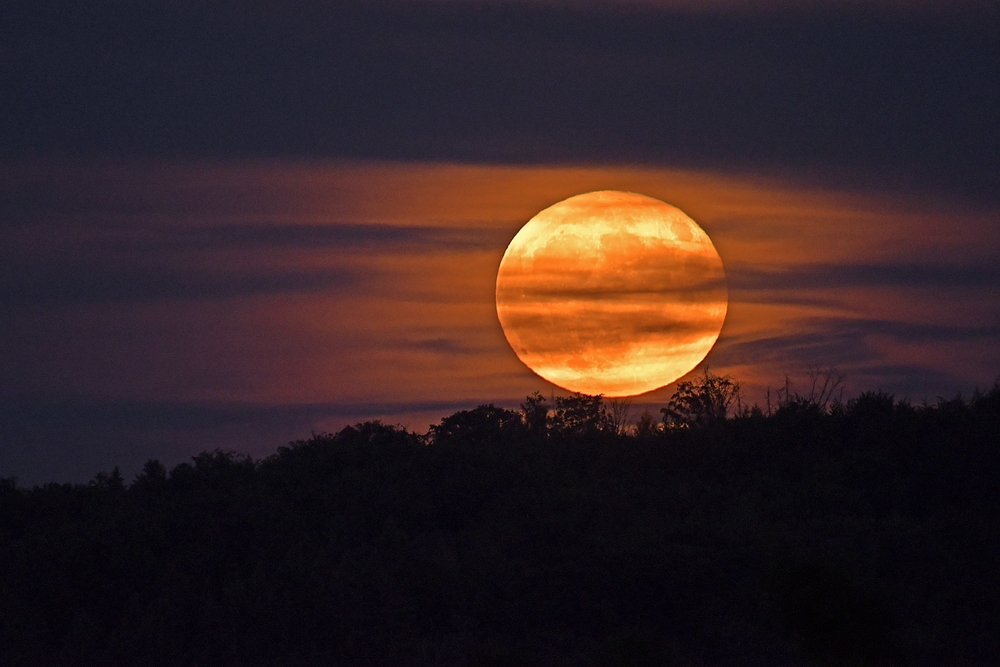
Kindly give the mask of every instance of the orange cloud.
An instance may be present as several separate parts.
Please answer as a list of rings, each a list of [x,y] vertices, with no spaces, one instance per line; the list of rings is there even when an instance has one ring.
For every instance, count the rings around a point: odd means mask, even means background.
[[[535,167],[389,163],[263,162],[255,164],[60,165],[4,172],[5,184],[32,201],[0,252],[6,270],[0,304],[6,322],[0,340],[17,360],[3,369],[7,392],[62,390],[76,395],[265,404],[398,404],[426,401],[514,400],[546,385],[520,363],[499,329],[494,303],[497,268],[510,239],[535,213],[573,194],[606,189],[640,192],[677,206],[709,232],[729,276],[729,309],[721,336],[705,363],[762,390],[813,364],[834,363],[861,389],[879,385],[900,392],[943,392],[991,381],[1000,361],[989,339],[1000,320],[996,213],[910,197],[834,191],[779,178],[638,167]],[[628,289],[644,313],[630,313],[629,336],[644,340],[672,327],[695,340],[704,314],[691,314],[688,330],[636,295],[666,292],[676,258],[665,248],[654,260],[633,265],[640,282],[589,287],[594,298]],[[588,290],[585,278],[553,265],[525,283],[543,299]],[[581,336],[599,339],[621,315],[610,309],[583,318],[592,324]],[[621,254],[606,261],[627,265],[637,239],[622,238]],[[700,289],[697,280],[669,298],[679,308],[688,290]],[[707,269],[704,290],[717,289]],[[665,401],[669,388],[648,398]]]

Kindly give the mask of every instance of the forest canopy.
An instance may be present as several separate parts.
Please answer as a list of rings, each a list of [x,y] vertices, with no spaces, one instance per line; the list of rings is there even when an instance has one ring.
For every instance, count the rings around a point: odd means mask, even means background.
[[[489,405],[448,415],[424,435],[375,421],[291,443],[263,460],[212,450],[170,469],[153,460],[130,482],[115,470],[86,483],[20,488],[13,479],[0,482],[0,664],[294,665],[709,665],[987,665],[1000,651],[1000,492],[1000,388],[918,406],[872,391],[842,403],[820,381],[805,395],[777,392],[774,406],[745,406],[735,379],[707,374],[679,390],[657,418],[646,411],[632,423],[623,404],[597,396],[527,397],[518,411]]]

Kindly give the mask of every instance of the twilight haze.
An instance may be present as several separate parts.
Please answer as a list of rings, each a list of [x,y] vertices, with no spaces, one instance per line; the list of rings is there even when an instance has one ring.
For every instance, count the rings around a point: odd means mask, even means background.
[[[23,484],[84,479],[118,464],[127,477],[152,457],[170,464],[215,447],[264,456],[289,440],[374,417],[420,429],[454,411],[489,401],[513,407],[532,391],[556,390],[521,364],[503,336],[494,305],[496,272],[508,242],[533,215],[567,197],[599,189],[638,192],[677,206],[707,231],[725,264],[730,306],[718,343],[700,367],[741,379],[752,401],[815,366],[834,366],[847,377],[847,394],[877,387],[918,401],[989,385],[1000,371],[1000,67],[998,11],[986,3],[873,3],[625,2],[161,2],[7,3],[0,12],[0,309],[5,324],[0,330],[0,477],[17,476]],[[654,408],[670,398],[669,387],[641,397]]]

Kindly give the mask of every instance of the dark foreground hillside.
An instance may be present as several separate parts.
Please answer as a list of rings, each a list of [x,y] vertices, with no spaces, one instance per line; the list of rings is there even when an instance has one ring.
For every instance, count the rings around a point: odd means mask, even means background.
[[[0,486],[0,664],[9,665],[706,665],[988,665],[1000,656],[1000,387],[985,395],[917,409],[873,393],[827,411],[810,401],[787,401],[771,416],[748,410],[738,417],[695,420],[667,429],[642,421],[638,430],[622,435],[601,400],[575,396],[548,407],[535,396],[518,413],[488,406],[455,414],[425,437],[372,422],[294,444],[259,462],[224,453],[204,454],[168,472],[155,461],[129,486],[115,473],[85,485],[51,485],[26,491],[10,481]]]

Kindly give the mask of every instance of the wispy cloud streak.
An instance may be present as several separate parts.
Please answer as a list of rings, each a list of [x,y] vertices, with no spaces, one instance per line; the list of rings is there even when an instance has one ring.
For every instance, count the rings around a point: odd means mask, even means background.
[[[93,474],[108,462],[157,457],[180,459],[213,443],[260,453],[314,430],[334,430],[353,420],[381,417],[422,429],[449,411],[489,401],[510,405],[531,392],[555,390],[519,362],[500,329],[494,300],[498,265],[509,240],[535,213],[575,193],[607,189],[640,192],[675,205],[706,229],[723,259],[730,300],[722,335],[704,365],[742,380],[751,400],[816,365],[837,365],[848,377],[848,391],[880,387],[919,399],[989,384],[1000,369],[1000,211],[825,188],[740,174],[615,167],[535,167],[378,163],[275,163],[77,167],[36,163],[0,182],[5,204],[0,262],[0,347],[7,355],[0,377],[7,429],[6,470],[49,469],[53,475]],[[536,282],[540,296],[597,299],[611,308],[656,296],[675,259],[667,252],[643,270],[650,288],[589,290],[565,275]],[[91,432],[62,463],[47,443],[54,432]],[[630,335],[640,338],[676,333],[669,317],[637,318]],[[695,279],[692,293],[718,291],[721,283]],[[593,317],[587,334],[600,338],[611,324]],[[644,403],[666,402],[671,387],[641,397]],[[544,325],[543,309],[528,315]]]
[[[735,290],[786,290],[833,289],[847,287],[877,287],[906,288],[927,287],[1000,289],[1000,266],[992,263],[960,265],[929,262],[900,264],[891,261],[881,264],[834,264],[794,265],[777,269],[740,267],[727,272],[731,287]]]

